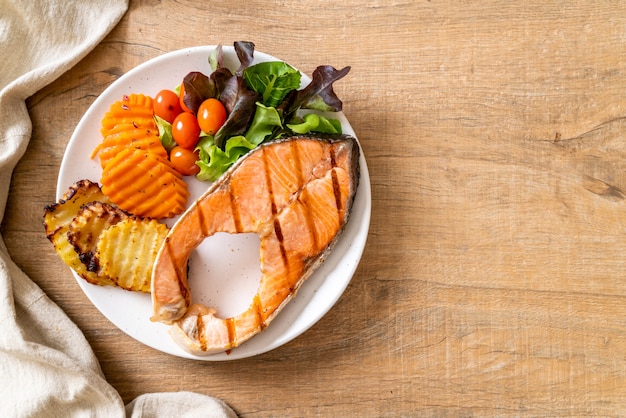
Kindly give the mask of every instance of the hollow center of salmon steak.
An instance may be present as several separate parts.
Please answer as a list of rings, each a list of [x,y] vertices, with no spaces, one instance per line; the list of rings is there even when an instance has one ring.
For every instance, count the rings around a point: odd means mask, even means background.
[[[261,275],[259,258],[260,250],[260,236],[254,233],[232,234],[220,232],[205,239],[192,253],[189,260],[188,282],[192,296],[192,303],[199,303],[205,306],[216,308],[218,317],[223,318],[234,317],[246,311],[257,292],[260,283]]]

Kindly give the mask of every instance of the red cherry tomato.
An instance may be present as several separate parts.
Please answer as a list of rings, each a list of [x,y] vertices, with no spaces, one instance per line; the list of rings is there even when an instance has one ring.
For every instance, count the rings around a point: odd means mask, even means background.
[[[176,143],[184,148],[193,149],[199,140],[200,130],[197,119],[193,113],[183,112],[176,117],[172,123],[172,136]]]
[[[161,90],[155,97],[153,104],[153,108],[154,114],[165,120],[171,124],[177,115],[182,112],[179,99],[175,92],[168,90]]]
[[[170,160],[175,169],[184,176],[196,175],[200,171],[200,167],[196,163],[199,158],[199,151],[195,151],[179,146],[175,146],[170,152]]]
[[[223,104],[218,100],[214,98],[208,98],[200,106],[197,115],[198,123],[202,131],[210,135],[214,135],[224,123],[227,117],[227,113]]]
[[[184,89],[184,85],[182,82],[180,86],[179,97],[179,103],[182,110],[182,111],[187,112],[193,113],[193,111],[186,106],[183,99],[184,99],[184,95],[185,93]]]

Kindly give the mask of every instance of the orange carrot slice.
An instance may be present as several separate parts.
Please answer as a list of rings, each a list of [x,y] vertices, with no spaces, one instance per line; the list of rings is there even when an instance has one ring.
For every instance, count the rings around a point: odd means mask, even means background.
[[[162,144],[159,137],[158,130],[139,128],[135,128],[133,124],[125,123],[121,123],[110,130],[110,134],[94,149],[91,155],[92,160],[97,154],[100,160],[101,167],[104,167],[117,153],[126,148],[136,148],[144,150],[160,156],[167,159],[168,155],[166,150]]]
[[[101,181],[103,193],[108,196],[110,200],[121,208],[131,213],[139,216],[157,219],[168,218],[179,214],[184,211],[189,194],[186,182],[182,179],[182,175],[176,171],[168,160],[156,154],[136,148],[124,148],[108,161],[103,170]]]
[[[104,116],[102,120],[102,126],[101,130],[103,137],[107,137],[116,126],[122,124],[132,124],[136,128],[140,128],[156,130],[157,128],[153,116],[153,99],[149,96],[141,94],[131,94],[123,96],[122,101],[117,101],[111,105],[109,110]]]

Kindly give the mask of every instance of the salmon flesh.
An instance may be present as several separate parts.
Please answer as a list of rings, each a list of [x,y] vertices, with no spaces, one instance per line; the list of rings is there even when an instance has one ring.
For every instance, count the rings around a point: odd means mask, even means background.
[[[171,324],[170,333],[178,345],[194,355],[205,355],[225,351],[236,347],[264,329],[296,293],[302,284],[328,255],[348,221],[359,180],[359,147],[355,138],[345,135],[338,138],[323,138],[300,136],[277,140],[261,145],[243,157],[191,205],[171,229],[160,250],[153,268],[152,285],[153,321]],[[187,271],[190,254],[206,238],[218,232],[259,234],[260,240],[260,285],[247,310],[236,316],[228,318],[217,318],[215,309],[197,304],[191,304],[191,291],[187,282]]]

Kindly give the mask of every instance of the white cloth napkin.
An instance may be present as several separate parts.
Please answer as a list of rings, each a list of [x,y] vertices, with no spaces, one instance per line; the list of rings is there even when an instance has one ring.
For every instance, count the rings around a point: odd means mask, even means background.
[[[0,235],[0,417],[64,416],[140,417],[236,417],[235,413],[223,401],[209,396],[188,392],[156,393],[142,395],[126,406],[113,387],[106,382],[99,364],[83,334],[56,304],[13,263]],[[91,51],[118,22],[128,9],[128,0],[0,0],[0,130],[0,223],[4,217],[12,171],[29,144],[32,126],[24,100],[57,78]]]

